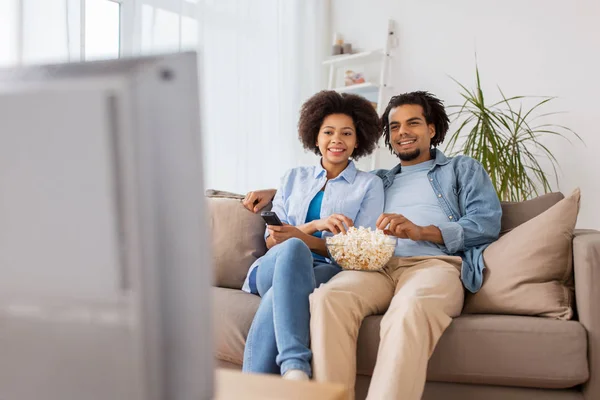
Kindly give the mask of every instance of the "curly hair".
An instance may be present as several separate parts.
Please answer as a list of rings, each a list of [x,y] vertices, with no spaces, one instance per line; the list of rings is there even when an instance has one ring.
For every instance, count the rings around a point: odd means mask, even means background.
[[[381,136],[380,120],[374,107],[367,99],[357,95],[345,93],[341,94],[335,91],[323,90],[314,95],[302,105],[298,125],[299,138],[305,149],[313,151],[316,155],[322,155],[316,144],[319,131],[324,120],[328,116],[334,114],[343,114],[352,118],[356,131],[358,147],[353,152],[352,157],[356,159],[371,154],[375,149],[378,141]]]
[[[430,93],[425,91],[416,91],[414,92],[406,93],[392,97],[382,116],[382,122],[383,134],[386,146],[394,154],[394,150],[390,142],[389,119],[389,114],[392,109],[404,105],[420,105],[423,109],[423,113],[427,124],[433,124],[435,128],[435,135],[431,140],[431,146],[436,147],[443,142],[449,127],[449,119],[443,105],[443,102]]]

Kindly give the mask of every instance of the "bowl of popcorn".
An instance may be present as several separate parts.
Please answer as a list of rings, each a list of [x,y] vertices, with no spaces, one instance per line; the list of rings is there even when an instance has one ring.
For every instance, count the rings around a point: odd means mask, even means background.
[[[331,259],[344,269],[349,270],[374,271],[378,271],[382,269],[390,259],[393,256],[397,241],[396,237],[386,235],[380,230],[371,230],[370,228],[358,227],[350,227],[346,234],[338,234],[334,236],[326,238],[326,246]]]

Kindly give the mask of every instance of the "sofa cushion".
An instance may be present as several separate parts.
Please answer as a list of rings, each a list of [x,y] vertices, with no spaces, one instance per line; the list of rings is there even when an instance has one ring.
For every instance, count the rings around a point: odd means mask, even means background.
[[[260,216],[251,212],[243,207],[239,197],[223,192],[207,191],[210,215],[213,259],[214,265],[214,285],[221,287],[240,289],[245,279],[248,269],[257,258],[265,254],[267,249],[264,240],[265,224]]]
[[[518,226],[528,221],[547,210],[563,199],[564,199],[564,195],[559,192],[555,192],[542,195],[533,199],[521,202],[501,202],[502,211],[501,230],[500,235],[503,235],[509,232]]]
[[[230,362],[235,364],[242,365],[245,344],[246,338],[255,314],[260,303],[260,297],[241,291],[241,290],[213,287],[212,294],[214,341],[215,355],[217,359]]]
[[[572,253],[572,239],[579,209],[580,192],[578,188],[569,196],[536,217],[520,225],[491,244],[483,253],[485,265],[483,286],[478,293],[466,295],[464,313],[532,315],[563,319],[570,319],[573,314],[572,304],[574,295],[573,284]]]
[[[587,343],[587,334],[583,326],[577,321],[563,321],[521,316],[464,315],[455,319],[440,340],[429,362],[427,377],[427,381],[452,382],[478,384],[546,388],[567,388],[583,383],[588,380]],[[379,327],[382,316],[367,317],[361,328],[358,341],[357,362],[358,374],[371,375],[374,368],[379,342]]]
[[[427,379],[431,381],[545,388],[569,388],[588,381],[587,334],[583,326],[578,321],[562,321],[534,317],[489,315],[464,315],[455,319],[440,340],[429,362]],[[252,320],[260,302],[260,297],[237,290],[213,287],[213,304],[215,353],[216,359],[242,366],[245,342]],[[370,376],[373,372],[380,340],[379,332],[381,316],[372,316],[365,319],[359,334],[357,354],[357,373]]]

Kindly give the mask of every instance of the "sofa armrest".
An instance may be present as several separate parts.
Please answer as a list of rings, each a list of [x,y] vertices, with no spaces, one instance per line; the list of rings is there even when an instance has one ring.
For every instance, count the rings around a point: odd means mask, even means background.
[[[600,231],[594,230],[576,230],[573,241],[573,250],[575,285],[576,302],[580,323],[587,329],[588,341],[589,380],[583,387],[584,399],[600,399]]]

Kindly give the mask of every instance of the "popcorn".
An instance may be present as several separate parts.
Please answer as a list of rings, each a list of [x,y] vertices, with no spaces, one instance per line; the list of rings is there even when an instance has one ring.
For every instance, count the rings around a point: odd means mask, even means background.
[[[395,250],[396,238],[386,235],[380,230],[373,231],[369,228],[359,227],[350,227],[346,234],[338,234],[332,237],[327,237],[326,242],[328,250],[334,261],[344,269],[353,270],[361,270],[374,271],[381,270],[393,255]]]

